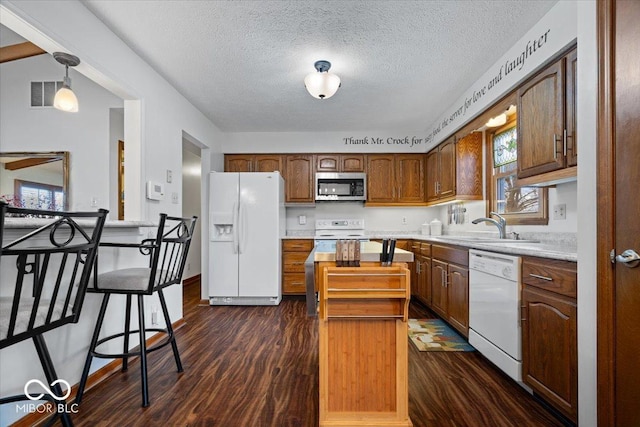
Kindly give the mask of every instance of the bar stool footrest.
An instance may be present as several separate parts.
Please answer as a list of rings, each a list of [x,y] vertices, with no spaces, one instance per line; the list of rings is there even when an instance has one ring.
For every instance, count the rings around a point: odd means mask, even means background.
[[[146,349],[146,354],[162,348],[170,344],[174,338],[174,335],[169,333],[167,329],[157,328],[146,328],[144,332],[157,332],[164,333],[166,336],[159,342],[154,344]],[[95,350],[91,353],[93,357],[104,358],[126,358],[140,356],[140,350],[126,353],[102,353]],[[121,333],[112,334],[97,341],[96,347],[111,340],[125,336],[126,332],[119,332]],[[128,335],[139,334],[139,330],[130,330]]]

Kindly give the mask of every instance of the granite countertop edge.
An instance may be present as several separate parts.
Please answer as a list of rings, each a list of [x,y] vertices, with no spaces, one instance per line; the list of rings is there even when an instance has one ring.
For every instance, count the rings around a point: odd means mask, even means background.
[[[370,239],[391,238],[418,240],[431,243],[439,243],[454,246],[464,247],[468,249],[475,249],[511,255],[526,256],[531,256],[571,262],[577,262],[577,248],[575,244],[567,243],[563,242],[557,243],[541,240],[540,243],[509,243],[507,239],[504,243],[492,243],[468,241],[457,241],[453,242],[444,238],[419,234],[410,234],[390,232],[378,232],[364,236]],[[282,238],[283,240],[294,239],[314,239],[313,233],[297,233],[294,235],[288,235]]]

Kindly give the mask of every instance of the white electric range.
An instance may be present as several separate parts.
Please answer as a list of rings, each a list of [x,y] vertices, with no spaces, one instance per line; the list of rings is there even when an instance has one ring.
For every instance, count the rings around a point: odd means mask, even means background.
[[[364,219],[351,219],[319,219],[315,221],[315,242],[316,250],[324,252],[335,251],[335,247],[337,239],[356,239],[362,241],[369,241],[365,236],[365,228]]]

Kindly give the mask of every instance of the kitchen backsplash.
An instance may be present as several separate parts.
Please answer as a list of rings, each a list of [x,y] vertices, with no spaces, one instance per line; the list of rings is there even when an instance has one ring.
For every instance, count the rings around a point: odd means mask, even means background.
[[[495,227],[484,224],[475,225],[471,223],[473,219],[486,216],[485,201],[472,201],[462,203],[465,210],[462,224],[450,224],[447,205],[431,207],[364,207],[363,202],[317,203],[314,208],[306,207],[286,207],[286,227],[289,235],[299,235],[305,232],[313,232],[315,219],[352,218],[364,218],[367,232],[406,234],[420,234],[422,224],[437,218],[443,223],[443,234],[494,233]],[[516,232],[521,235],[529,233],[566,233],[570,236],[574,236],[577,231],[577,182],[569,182],[549,189],[549,205],[550,217],[548,225],[512,226],[507,227],[508,232]],[[566,204],[566,220],[553,220],[553,206],[558,204]],[[304,216],[307,224],[300,224],[300,216]]]

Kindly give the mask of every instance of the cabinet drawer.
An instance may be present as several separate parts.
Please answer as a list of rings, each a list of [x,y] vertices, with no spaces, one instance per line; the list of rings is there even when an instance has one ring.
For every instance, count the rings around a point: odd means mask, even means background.
[[[283,252],[305,252],[309,253],[313,248],[313,240],[307,239],[288,239],[283,241],[282,245]]]
[[[283,271],[286,272],[300,273],[304,273],[304,264],[309,255],[307,252],[291,252],[283,254]]]
[[[431,245],[431,254],[432,258],[440,260],[459,265],[468,267],[469,261],[468,250],[457,247],[453,247],[436,245]]]
[[[577,297],[577,264],[572,262],[554,260],[531,257],[523,257],[522,270],[522,280],[524,284],[536,287],[574,298]]]
[[[305,294],[306,290],[305,281],[305,273],[285,273],[283,276],[283,293],[288,294]]]
[[[430,257],[431,255],[431,244],[427,243],[421,243],[420,246],[420,251],[423,256]]]

